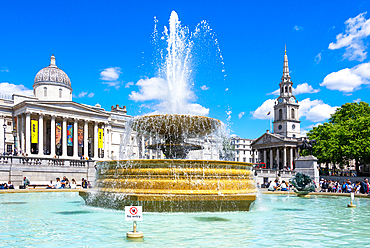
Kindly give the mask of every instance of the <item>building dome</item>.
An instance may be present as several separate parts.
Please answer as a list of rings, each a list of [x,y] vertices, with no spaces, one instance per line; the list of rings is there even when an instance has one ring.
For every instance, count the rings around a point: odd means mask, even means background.
[[[34,83],[34,87],[35,85],[44,84],[57,84],[62,85],[71,89],[71,83],[69,78],[67,74],[62,70],[57,67],[55,61],[55,57],[53,54],[51,57],[51,62],[49,66],[44,68],[39,71],[35,77]]]

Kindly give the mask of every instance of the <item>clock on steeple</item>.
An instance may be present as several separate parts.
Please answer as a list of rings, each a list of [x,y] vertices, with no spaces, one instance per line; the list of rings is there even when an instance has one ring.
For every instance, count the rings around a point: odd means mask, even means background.
[[[299,138],[300,136],[300,124],[298,112],[299,110],[299,106],[298,102],[293,94],[293,83],[289,74],[288,59],[286,52],[286,46],[285,49],[284,62],[283,71],[283,75],[279,84],[280,88],[280,96],[278,97],[274,107],[274,133],[283,135],[284,137]]]

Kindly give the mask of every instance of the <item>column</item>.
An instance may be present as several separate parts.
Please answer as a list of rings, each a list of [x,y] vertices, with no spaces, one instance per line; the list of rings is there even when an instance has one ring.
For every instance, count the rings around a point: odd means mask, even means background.
[[[103,146],[104,156],[101,157],[104,158],[108,158],[108,148],[107,150],[108,146],[107,144],[108,142],[108,137],[107,133],[108,125],[106,124],[104,125],[103,134],[103,142],[104,140]]]
[[[280,156],[279,152],[280,154],[279,149],[278,147],[276,151],[277,154],[276,158],[277,156],[277,168],[280,169],[279,164]]]
[[[88,157],[88,121],[85,121],[84,124],[84,138],[83,145],[84,153],[84,157]]]
[[[43,118],[43,114],[39,114],[39,119],[38,124],[39,128],[38,133],[38,154],[39,156],[43,156],[43,152],[44,144],[43,140],[44,128],[43,129],[44,123]]]
[[[19,133],[18,138],[20,150],[20,151],[18,152],[23,153],[25,152],[24,143],[25,143],[24,140],[24,119],[23,115],[20,115],[19,118]]]
[[[94,122],[94,131],[93,135],[94,145],[94,153],[93,155],[94,159],[98,159],[98,123],[96,122]]]
[[[30,113],[26,113],[25,128],[26,128],[25,135],[26,136],[25,139],[26,140],[25,145],[25,153],[29,155],[31,154],[31,147],[30,132],[31,130]]]
[[[290,157],[289,162],[290,160],[289,165],[290,168],[292,171],[293,167],[293,147],[290,147]]]
[[[270,148],[270,169],[273,169],[273,159],[274,161],[273,156],[273,150],[274,149]]]
[[[63,118],[62,131],[62,157],[66,157],[67,155],[67,119],[65,118]]]
[[[51,138],[50,143],[50,153],[51,157],[54,157],[56,155],[56,151],[55,150],[56,146],[55,141],[56,143],[56,136],[55,138],[56,133],[56,129],[55,116],[51,116],[51,131],[50,140]]]
[[[16,129],[17,131],[17,135],[16,140],[13,141],[17,143],[16,144],[15,147],[19,155],[20,147],[20,125],[21,127],[20,122],[20,117],[19,115],[15,117],[17,117],[17,125]]]
[[[264,154],[264,161],[262,162],[266,163],[267,161],[266,153],[266,149],[263,150]]]
[[[283,150],[283,168],[286,167],[286,147],[284,147]]]
[[[153,154],[152,149],[149,149],[149,159],[152,159]],[[152,143],[152,137],[150,137],[149,140],[149,145],[153,144]],[[202,159],[204,159],[204,149],[202,149]]]
[[[73,158],[78,159],[78,119],[74,119],[73,136]]]

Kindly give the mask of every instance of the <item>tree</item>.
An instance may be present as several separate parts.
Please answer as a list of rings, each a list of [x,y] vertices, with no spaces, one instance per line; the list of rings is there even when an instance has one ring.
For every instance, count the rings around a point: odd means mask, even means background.
[[[370,163],[370,108],[368,103],[362,102],[358,103],[346,103],[336,110],[327,123],[314,128],[308,132],[309,139],[317,139],[317,144],[313,149],[313,153],[318,159],[320,163],[326,163],[338,164],[342,167],[351,160],[355,160],[356,167],[356,171],[358,174],[360,164]]]

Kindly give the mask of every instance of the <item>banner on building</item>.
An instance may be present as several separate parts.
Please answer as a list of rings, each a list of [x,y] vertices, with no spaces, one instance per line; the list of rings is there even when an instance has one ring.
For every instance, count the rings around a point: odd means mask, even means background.
[[[73,146],[73,125],[67,125],[67,146]]]
[[[83,140],[84,136],[83,131],[83,126],[79,126],[78,129],[78,145],[79,147],[83,147]]]
[[[31,143],[36,144],[38,143],[38,121],[36,120],[31,120]]]
[[[98,148],[103,148],[103,129],[99,128],[98,131]]]
[[[59,145],[63,145],[61,143],[62,131],[62,127],[61,123],[56,123],[56,131],[55,135],[56,141],[56,145],[61,144]]]

